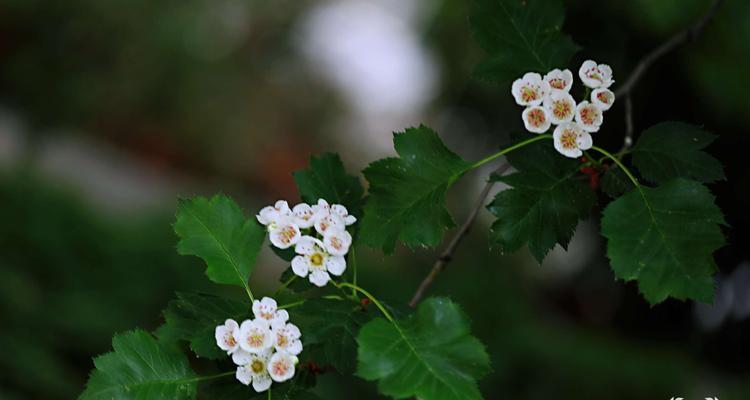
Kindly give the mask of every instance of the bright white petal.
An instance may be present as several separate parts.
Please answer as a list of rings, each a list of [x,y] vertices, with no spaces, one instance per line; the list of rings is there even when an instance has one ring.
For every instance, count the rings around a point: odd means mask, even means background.
[[[349,215],[344,218],[345,224],[346,225],[348,226],[354,224],[357,220],[357,218],[351,215]]]
[[[551,127],[551,123],[546,110],[543,107],[537,106],[527,107],[522,113],[522,118],[526,129],[531,132],[536,133],[544,133]]]
[[[587,150],[591,148],[593,144],[593,140],[592,137],[589,133],[583,132],[585,133],[580,134],[578,138],[578,148],[581,150]]]
[[[318,270],[314,270],[309,276],[309,281],[319,287],[325,286],[330,279],[330,275],[326,271]]]
[[[252,384],[253,387],[256,392],[262,392],[268,390],[272,383],[271,377],[267,374],[259,374],[254,377]]]
[[[279,223],[279,225],[270,231],[269,238],[272,244],[279,249],[286,249],[296,244],[302,236],[299,227],[295,224],[284,220],[285,223]]]
[[[343,256],[347,253],[352,242],[352,238],[350,234],[346,231],[337,231],[331,232],[329,231],[324,238],[324,242],[325,248],[328,253],[332,255]]]
[[[295,372],[295,365],[298,359],[294,356],[282,351],[274,354],[268,364],[268,372],[272,379],[277,382],[283,382],[293,377]]]
[[[307,257],[297,255],[293,258],[291,264],[293,272],[298,276],[302,277],[306,277],[308,273],[310,268],[309,263]]]
[[[323,243],[319,240],[313,237],[305,235],[301,237],[295,246],[295,252],[298,254],[307,255],[311,255],[317,251],[317,248],[324,248]]]
[[[245,368],[244,366],[241,366],[237,368],[236,373],[235,375],[238,381],[245,385],[249,385],[251,383],[252,379],[252,375],[249,368]]]
[[[330,256],[326,258],[325,265],[327,270],[332,274],[338,276],[342,275],[346,268],[346,262],[344,256]]]
[[[287,346],[285,350],[289,353],[293,355],[298,355],[302,352],[303,348],[301,341],[298,339],[293,341]]]
[[[237,365],[244,365],[248,364],[252,361],[254,356],[253,354],[239,348],[236,352],[232,353],[232,361]]]

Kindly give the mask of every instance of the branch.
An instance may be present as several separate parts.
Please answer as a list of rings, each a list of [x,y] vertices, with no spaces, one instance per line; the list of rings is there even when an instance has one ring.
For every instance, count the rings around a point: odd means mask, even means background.
[[[711,6],[703,16],[692,26],[676,34],[660,46],[644,57],[640,60],[636,67],[624,83],[615,92],[616,97],[618,97],[629,94],[637,82],[652,64],[658,59],[679,46],[688,42],[694,41],[701,33],[707,24],[714,16],[718,10],[723,0],[714,0]]]
[[[479,196],[479,197],[474,207],[467,218],[456,233],[446,248],[437,259],[428,275],[422,281],[409,303],[409,306],[413,308],[419,303],[440,272],[444,270],[448,263],[452,260],[453,254],[463,239],[469,232],[477,216],[479,211],[484,205],[488,195],[495,182],[489,179]],[[495,172],[500,175],[506,172],[511,166],[506,160]]]

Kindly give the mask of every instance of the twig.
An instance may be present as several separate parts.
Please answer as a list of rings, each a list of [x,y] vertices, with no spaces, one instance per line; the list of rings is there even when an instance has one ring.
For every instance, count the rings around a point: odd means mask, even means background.
[[[692,26],[676,34],[660,46],[644,57],[640,60],[636,67],[624,83],[615,92],[616,98],[630,93],[637,82],[650,66],[659,58],[681,45],[695,40],[703,30],[708,22],[712,19],[718,10],[723,0],[714,0],[711,6],[703,16]]]
[[[617,154],[621,156],[627,152],[633,143],[634,131],[632,111],[632,102],[630,93],[627,93],[625,97],[625,117],[626,133],[624,138],[622,147]]]
[[[456,249],[464,238],[469,232],[477,216],[479,211],[485,204],[486,199],[495,182],[489,179],[488,181],[480,194],[476,204],[467,218],[453,237],[448,245],[435,262],[431,270],[421,283],[409,303],[409,306],[413,308],[419,303],[440,272],[442,272],[451,260]],[[507,171],[511,166],[506,160],[502,165],[499,166],[495,173],[501,175]]]

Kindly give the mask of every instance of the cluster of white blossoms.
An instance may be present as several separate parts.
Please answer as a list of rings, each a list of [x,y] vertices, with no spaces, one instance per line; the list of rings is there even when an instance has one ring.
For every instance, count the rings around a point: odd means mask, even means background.
[[[287,202],[282,200],[277,201],[274,206],[269,206],[262,209],[257,216],[258,221],[267,227],[271,243],[279,249],[286,249],[292,246],[297,254],[291,262],[293,272],[300,277],[309,277],[309,281],[319,287],[326,286],[332,275],[339,276],[343,274],[346,268],[346,255],[352,242],[352,235],[345,229],[356,222],[356,218],[348,214],[348,210],[342,205],[336,204],[330,205],[325,199],[319,199],[316,205],[301,203],[290,209]]]
[[[603,121],[603,113],[611,107],[615,100],[615,95],[609,88],[613,82],[612,69],[607,65],[588,60],[580,66],[579,76],[584,85],[591,90],[589,99],[576,103],[570,92],[573,82],[572,71],[555,69],[542,76],[537,73],[530,72],[513,82],[511,92],[517,104],[526,107],[522,113],[522,119],[527,130],[534,133],[546,133],[552,125],[556,125],[553,134],[555,148],[563,155],[573,158],[580,157],[583,150],[590,149],[593,143],[590,133],[598,131]]]
[[[295,366],[298,362],[297,355],[302,352],[301,333],[297,326],[288,322],[289,316],[286,310],[278,310],[276,301],[271,298],[266,297],[253,302],[252,309],[255,319],[242,321],[241,325],[231,319],[227,319],[224,324],[216,327],[215,332],[215,337],[218,347],[227,352],[237,366],[236,378],[245,385],[251,385],[258,393],[267,390],[273,382],[283,382],[292,378],[295,373]]]

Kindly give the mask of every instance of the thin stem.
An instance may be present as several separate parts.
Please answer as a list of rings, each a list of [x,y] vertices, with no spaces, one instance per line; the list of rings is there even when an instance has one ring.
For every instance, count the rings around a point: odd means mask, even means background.
[[[623,140],[623,146],[617,154],[618,158],[620,158],[629,150],[633,143],[634,130],[632,113],[633,115],[632,106],[632,102],[630,93],[627,93],[625,97],[625,114],[626,134]]]
[[[272,297],[274,297],[279,293],[286,288],[293,282],[297,279],[298,276],[296,275],[292,275],[292,277],[290,278],[285,282],[277,288]]]
[[[633,183],[635,187],[640,189],[640,185],[638,181],[630,171],[620,160],[620,159],[616,157],[607,151],[603,149],[596,146],[592,146],[591,149],[596,151],[611,159],[613,161],[622,169]]]
[[[272,399],[271,388],[270,386],[267,390],[267,399],[270,400]]]
[[[337,295],[325,295],[320,298],[332,300],[344,301],[346,299],[342,297]]]
[[[475,204],[469,215],[451,240],[446,248],[433,265],[433,267],[418,287],[408,305],[413,308],[419,303],[435,280],[453,258],[453,254],[463,239],[469,232],[477,216],[479,211],[485,204],[486,199],[495,183],[495,181],[488,179]],[[507,161],[498,168],[494,173],[501,175],[511,167]]]
[[[378,307],[381,312],[391,323],[395,324],[395,321],[388,311],[385,308],[374,296],[364,289],[360,287],[346,282],[338,283],[331,281],[338,287],[348,287],[360,292],[374,303]]]
[[[298,301],[283,305],[278,307],[278,309],[286,309],[291,308],[304,304],[306,301],[306,299],[304,299]]]
[[[250,289],[248,284],[246,282],[244,286],[247,294],[248,295],[251,302],[251,304],[255,300],[251,290]]]
[[[200,376],[192,378],[179,381],[176,383],[187,383],[198,382],[216,379],[223,377],[234,375],[235,375],[236,371],[228,371],[230,372],[226,372],[213,375],[204,376]]]
[[[514,145],[508,147],[496,153],[476,162],[470,166],[466,171],[475,169],[500,157],[510,152],[525,146],[534,142],[546,139],[552,139],[552,135],[548,134],[542,134],[526,140],[525,140]]]

